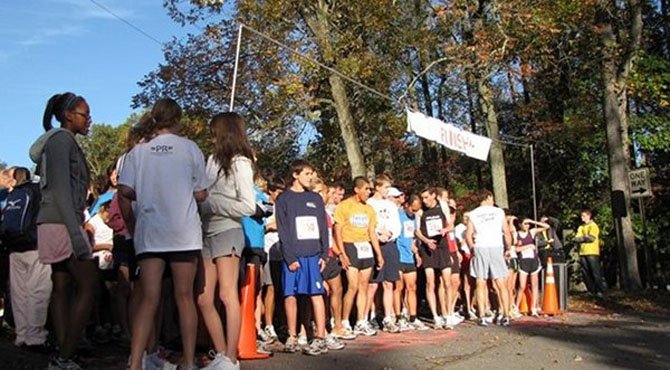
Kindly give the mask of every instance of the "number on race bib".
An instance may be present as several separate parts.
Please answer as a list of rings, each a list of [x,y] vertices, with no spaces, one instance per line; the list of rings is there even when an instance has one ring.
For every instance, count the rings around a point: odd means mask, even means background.
[[[443,223],[441,218],[437,217],[438,218],[428,219],[426,221],[426,227],[427,233],[429,238],[437,236],[441,234],[442,230]]]
[[[314,216],[298,216],[295,220],[297,235],[297,240],[312,240],[319,239],[319,228],[317,218]]]
[[[357,251],[357,257],[360,261],[360,259],[364,259],[373,258],[373,252],[371,244],[368,242],[358,242],[353,244],[356,247]]]

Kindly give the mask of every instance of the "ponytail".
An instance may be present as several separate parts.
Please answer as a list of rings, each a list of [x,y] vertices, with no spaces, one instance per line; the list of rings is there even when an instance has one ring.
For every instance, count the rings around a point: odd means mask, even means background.
[[[86,100],[84,98],[73,93],[69,92],[65,92],[65,93],[53,95],[48,101],[43,116],[43,126],[46,132],[53,128],[52,121],[53,117],[55,116],[57,120],[63,124],[64,122],[64,115],[75,107],[79,103]]]
[[[61,94],[56,94],[51,97],[48,101],[44,112],[43,119],[43,126],[46,132],[53,128],[52,122],[52,118],[54,114],[54,108],[56,104],[56,101],[60,99]]]

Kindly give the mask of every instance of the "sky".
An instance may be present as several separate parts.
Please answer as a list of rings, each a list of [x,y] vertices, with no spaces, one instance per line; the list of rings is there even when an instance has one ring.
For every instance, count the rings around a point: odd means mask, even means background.
[[[162,6],[163,0],[1,0],[0,5],[0,108],[4,116],[0,121],[0,162],[32,168],[32,164],[28,156],[29,147],[43,131],[41,120],[46,102],[53,94],[69,91],[85,97],[89,104],[94,123],[121,124],[133,111],[130,106],[132,96],[139,92],[138,81],[164,61],[161,45],[131,27],[96,5],[97,2],[159,41],[166,42],[175,37],[182,40],[189,32],[195,32],[193,28],[184,28],[170,19]]]

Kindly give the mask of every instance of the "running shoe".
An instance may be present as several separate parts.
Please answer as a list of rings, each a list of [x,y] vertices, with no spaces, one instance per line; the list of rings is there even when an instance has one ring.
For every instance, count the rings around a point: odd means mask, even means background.
[[[514,307],[511,312],[511,316],[513,319],[517,319],[523,317],[523,315],[519,312],[518,308]]]
[[[201,369],[203,370],[225,370],[229,369],[232,364],[231,360],[223,353],[219,353],[214,356],[212,361],[206,366]]]
[[[410,324],[407,319],[403,316],[398,322],[397,324],[399,328],[400,332],[405,332],[410,331],[414,329]]]
[[[424,331],[429,330],[428,326],[427,326],[421,321],[417,318],[415,320],[410,322],[409,324],[417,331]]]
[[[383,331],[391,333],[396,333],[400,332],[400,329],[391,318],[386,317],[383,321]]]
[[[449,327],[447,328],[452,329],[456,326],[462,322],[460,321],[459,320],[459,319],[452,315],[447,316],[443,317],[445,327]]]
[[[507,317],[503,317],[499,322],[500,325],[505,327],[510,326],[511,322],[511,320]]]
[[[488,320],[486,318],[482,318],[478,320],[478,325],[480,326],[487,327],[489,324]]]
[[[370,328],[376,330],[380,330],[381,328],[379,324],[379,323],[376,318],[371,318],[367,323]]]
[[[438,316],[437,315],[434,319],[433,328],[436,330],[443,329],[445,325],[445,323],[442,317]]]
[[[161,370],[165,367],[175,368],[177,367],[170,363],[165,359],[161,357],[159,351],[150,354],[146,354],[143,359],[144,369],[149,370]]]
[[[307,337],[304,335],[299,335],[298,338],[298,345],[302,348],[304,348],[308,346],[309,345]]]
[[[355,326],[353,330],[356,335],[371,336],[377,335],[377,331],[373,329],[367,325],[367,321],[359,321]]]
[[[271,336],[267,334],[265,330],[262,329],[257,331],[258,339],[259,339],[264,342],[269,344],[273,342],[274,342],[274,340]]]
[[[531,315],[532,316],[536,318],[539,318],[540,317],[538,311],[536,310],[532,310]]]
[[[297,337],[289,337],[286,342],[284,346],[284,352],[290,353],[294,353],[300,351],[300,346],[299,346]]]
[[[307,355],[316,356],[320,355],[324,353],[325,344],[323,339],[319,338],[314,338],[310,344],[302,349],[303,354]]]
[[[263,341],[259,340],[256,341],[257,347],[257,353],[262,354],[272,355],[272,352],[267,343]]]
[[[49,361],[47,369],[50,370],[81,370],[82,368],[81,366],[71,359],[64,359],[59,356],[53,356]]]
[[[344,348],[345,344],[341,341],[334,335],[332,333],[326,335],[324,342],[325,345],[327,350],[340,350]]]
[[[357,338],[357,336],[354,332],[350,327],[344,327],[343,325],[343,329],[339,330],[334,330],[331,332],[337,339],[348,340],[353,340]]]
[[[476,320],[478,316],[474,309],[470,309],[468,312],[468,319],[472,321],[474,321]]]
[[[271,338],[272,338],[273,342],[278,340],[278,336],[275,330],[273,325],[269,325],[264,328],[264,332]]]

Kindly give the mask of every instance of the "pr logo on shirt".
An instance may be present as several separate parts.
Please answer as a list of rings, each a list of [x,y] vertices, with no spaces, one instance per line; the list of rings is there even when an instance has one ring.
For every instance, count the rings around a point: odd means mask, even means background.
[[[172,154],[174,151],[174,147],[170,145],[155,145],[150,147],[150,151],[155,154]]]
[[[306,207],[311,208],[316,208],[316,207],[315,203],[311,202],[307,202],[306,205]]]

